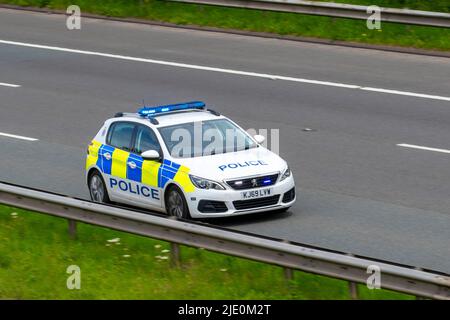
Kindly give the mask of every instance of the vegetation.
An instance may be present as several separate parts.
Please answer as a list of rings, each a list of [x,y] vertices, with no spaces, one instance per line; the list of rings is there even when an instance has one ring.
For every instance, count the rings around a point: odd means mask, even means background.
[[[0,299],[349,299],[347,282],[300,272],[294,272],[294,280],[288,282],[284,279],[282,268],[193,248],[182,247],[182,265],[179,269],[170,266],[169,243],[79,223],[76,241],[67,236],[67,221],[63,219],[6,207],[0,205]],[[370,290],[360,285],[360,298],[365,299],[410,299],[413,297],[384,290]],[[66,271],[70,265],[78,265],[81,270],[81,290],[67,290],[66,282],[69,276]]]
[[[367,43],[371,44],[390,45],[442,50],[450,50],[450,29],[407,25],[391,23],[382,23],[382,30],[368,30],[365,20],[357,20],[265,11],[189,4],[158,0],[105,0],[101,1],[81,0],[0,0],[0,3],[27,6],[42,7],[65,10],[71,4],[78,4],[82,11],[105,16],[138,18],[184,25],[193,25],[271,33],[282,35],[288,35]],[[408,7],[412,9],[433,10],[437,11],[450,12],[450,0],[430,1],[398,0],[338,0],[341,2],[367,5],[372,4],[383,6]]]

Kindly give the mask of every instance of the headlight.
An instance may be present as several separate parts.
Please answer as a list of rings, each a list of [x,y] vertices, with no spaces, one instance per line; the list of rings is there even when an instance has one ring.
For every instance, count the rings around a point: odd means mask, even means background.
[[[190,179],[195,186],[200,189],[208,189],[225,190],[225,189],[220,183],[210,180],[191,175],[189,175]]]
[[[283,173],[280,179],[280,182],[284,180],[290,176],[291,176],[291,171],[289,167],[287,167],[287,168]]]

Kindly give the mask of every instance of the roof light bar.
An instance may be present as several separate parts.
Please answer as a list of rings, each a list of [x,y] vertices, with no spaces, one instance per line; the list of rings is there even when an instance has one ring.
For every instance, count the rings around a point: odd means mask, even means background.
[[[143,117],[150,117],[157,114],[176,111],[191,109],[205,109],[205,103],[200,101],[192,101],[194,102],[189,102],[176,104],[168,105],[153,107],[145,107],[138,110],[138,114]]]

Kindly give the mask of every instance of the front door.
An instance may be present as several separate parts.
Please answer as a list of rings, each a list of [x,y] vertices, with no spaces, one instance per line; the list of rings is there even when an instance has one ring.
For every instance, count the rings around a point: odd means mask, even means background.
[[[129,162],[133,168],[129,167],[129,179],[130,179],[138,183],[140,196],[139,197],[140,204],[161,208],[163,203],[161,186],[159,182],[159,173],[161,165],[161,160],[144,160],[140,155],[144,152],[150,150],[158,151],[161,155],[161,148],[156,136],[152,129],[144,125],[138,125],[136,131],[133,148],[132,149],[133,153],[130,155]]]

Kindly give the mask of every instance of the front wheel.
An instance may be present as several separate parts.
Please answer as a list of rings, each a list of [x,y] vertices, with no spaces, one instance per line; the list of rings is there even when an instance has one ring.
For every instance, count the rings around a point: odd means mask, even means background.
[[[103,179],[99,173],[95,172],[90,176],[89,181],[89,189],[92,202],[93,201],[99,203],[108,203],[110,202],[105,184]]]
[[[190,215],[188,207],[184,196],[181,190],[176,186],[171,186],[167,191],[165,199],[166,199],[166,210],[168,215],[177,217],[178,218],[189,219]]]

